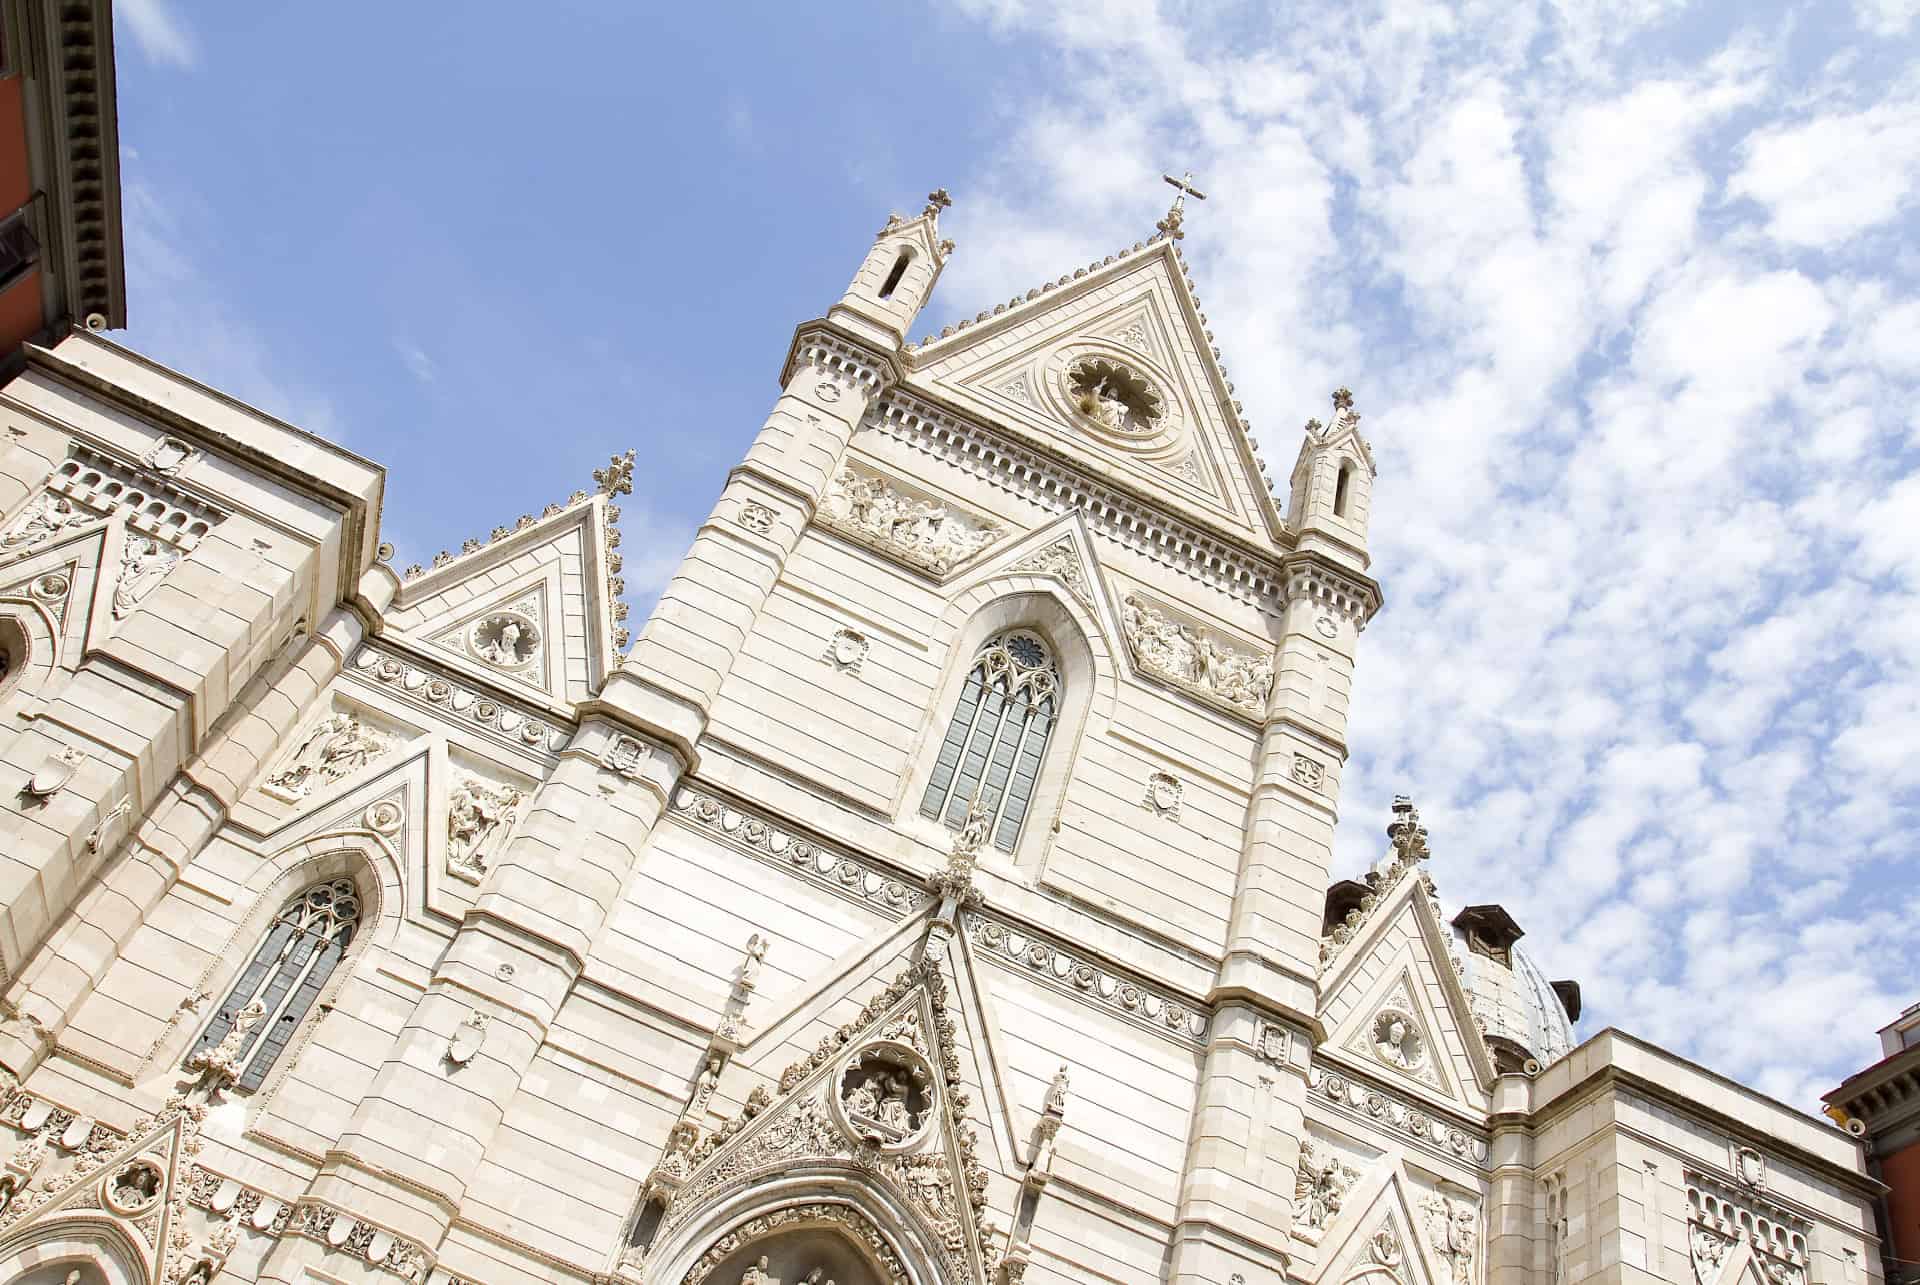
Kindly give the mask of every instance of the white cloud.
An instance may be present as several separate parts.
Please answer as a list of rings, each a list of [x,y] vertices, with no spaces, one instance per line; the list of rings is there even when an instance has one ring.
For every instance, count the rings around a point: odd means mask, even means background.
[[[197,61],[197,51],[191,36],[171,10],[167,0],[118,0],[114,12],[126,28],[130,28],[143,54],[153,63],[191,69]]]
[[[1920,166],[1920,100],[1908,99],[1884,103],[1860,112],[1824,115],[1796,124],[1758,130],[1744,148],[1745,163],[1728,183],[1729,194],[1754,198],[1769,209],[1768,234],[1798,247],[1831,247],[1892,218],[1912,200],[1916,166]]]
[[[961,253],[942,288],[972,310],[1146,235],[1163,205],[1158,169],[1189,158],[1213,199],[1191,213],[1185,249],[1254,422],[1297,424],[1336,382],[1359,392],[1383,469],[1374,493],[1372,554],[1390,601],[1359,656],[1337,862],[1344,873],[1377,859],[1387,798],[1407,789],[1423,804],[1443,897],[1505,900],[1550,970],[1583,979],[1595,1023],[1618,1023],[1799,1103],[1872,1056],[1872,1031],[1905,1001],[1881,961],[1920,947],[1920,929],[1889,910],[1860,932],[1845,911],[1874,905],[1920,805],[1920,467],[1889,443],[1912,440],[1920,330],[1912,255],[1848,256],[1854,238],[1881,228],[1912,242],[1911,176],[1920,157],[1912,90],[1869,80],[1846,49],[1815,80],[1795,79],[1773,32],[1732,30],[1693,62],[1658,45],[1673,4],[1301,6],[1283,31],[1218,33],[1187,8],[1178,24],[1149,3],[1034,5],[967,5],[1011,39],[1050,44],[1062,71],[1017,112],[1019,131],[960,191]],[[1736,1023],[1703,1030],[1697,1013],[1730,993],[1778,995]],[[1265,434],[1269,458],[1292,459],[1292,431]]]

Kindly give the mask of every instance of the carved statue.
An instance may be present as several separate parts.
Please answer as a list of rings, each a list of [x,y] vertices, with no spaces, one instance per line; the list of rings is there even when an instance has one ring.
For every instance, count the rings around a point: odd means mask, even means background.
[[[379,756],[386,748],[384,740],[364,727],[353,713],[338,713],[322,721],[310,732],[286,767],[268,779],[266,784],[284,797],[303,798],[316,787],[338,781]]]
[[[1076,400],[1077,409],[1109,430],[1119,431],[1124,423],[1128,408],[1110,388],[1107,378],[1103,376],[1090,386],[1082,388]]]
[[[1372,1031],[1376,1054],[1389,1065],[1411,1070],[1421,1064],[1424,1056],[1424,1040],[1405,1015],[1389,1009],[1376,1014]]]
[[[740,1285],[769,1285],[771,1278],[768,1273],[769,1259],[765,1254],[758,1258],[756,1263],[752,1264],[742,1276]]]
[[[159,1172],[149,1164],[136,1164],[121,1171],[115,1178],[113,1184],[113,1195],[117,1203],[126,1208],[137,1208],[153,1200],[159,1194],[160,1180]]]
[[[1422,1203],[1427,1217],[1428,1240],[1433,1249],[1449,1264],[1452,1282],[1456,1285],[1473,1285],[1473,1257],[1477,1241],[1478,1210],[1471,1202],[1435,1194]]]
[[[1063,1116],[1068,1094],[1069,1067],[1063,1063],[1053,1078],[1044,1099],[1043,1112]]]
[[[751,937],[747,944],[737,988],[744,993],[751,993],[756,986],[771,941],[756,932]]]
[[[69,498],[43,494],[6,535],[0,538],[0,546],[9,549],[26,549],[47,541],[62,531],[91,520],[94,515],[76,505]]]
[[[257,996],[234,1015],[229,1032],[210,1050],[202,1050],[189,1059],[186,1066],[189,1071],[203,1071],[217,1084],[229,1083],[238,1076],[238,1061],[253,1029],[265,1016],[265,1007]]]
[[[1308,1228],[1323,1230],[1340,1210],[1345,1196],[1359,1179],[1359,1172],[1347,1165],[1312,1138],[1306,1138],[1301,1147],[1296,1175],[1295,1212]]]
[[[477,880],[486,874],[483,846],[499,831],[510,827],[523,797],[520,791],[508,786],[492,787],[469,778],[459,783],[449,795],[447,860],[450,872]]]
[[[124,617],[163,579],[179,557],[178,553],[150,539],[136,541],[129,539],[123,551],[120,575],[112,597],[112,613],[116,619]]]

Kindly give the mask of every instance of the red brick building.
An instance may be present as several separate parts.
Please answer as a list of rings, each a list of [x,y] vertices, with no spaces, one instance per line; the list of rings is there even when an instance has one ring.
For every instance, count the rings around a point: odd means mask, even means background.
[[[1920,1003],[1916,1003],[1880,1031],[1884,1058],[1854,1075],[1824,1097],[1828,1110],[1849,1132],[1868,1140],[1870,1172],[1890,1188],[1878,1207],[1888,1283],[1920,1281]]]
[[[111,5],[108,0],[0,0],[0,377],[13,374],[24,342],[51,341],[76,324],[99,330],[123,327],[126,315]]]

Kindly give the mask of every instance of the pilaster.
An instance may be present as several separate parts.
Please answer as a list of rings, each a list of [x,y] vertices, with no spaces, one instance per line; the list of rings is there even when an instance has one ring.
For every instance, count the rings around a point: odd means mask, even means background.
[[[801,327],[784,371],[782,393],[742,463],[731,472],[721,494],[603,699],[629,709],[640,724],[691,761],[713,701],[745,642],[781,568],[810,521],[867,409],[896,374],[891,357],[875,353],[828,322]]]

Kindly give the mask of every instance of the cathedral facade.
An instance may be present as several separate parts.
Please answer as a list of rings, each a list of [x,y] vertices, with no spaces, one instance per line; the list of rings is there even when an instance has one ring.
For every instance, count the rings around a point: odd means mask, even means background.
[[[211,1285],[214,1280],[445,1285],[1053,1285],[1057,1283],[1867,1285],[1882,1275],[1860,1145],[1843,1132],[1612,1029],[1578,1037],[1579,987],[1544,974],[1500,905],[1440,898],[1417,809],[1397,802],[1365,879],[1329,877],[1359,635],[1382,602],[1366,549],[1374,460],[1344,389],[1271,484],[1180,259],[1178,208],[1156,236],[915,345],[906,338],[950,254],[937,192],[918,217],[888,219],[839,302],[795,332],[772,410],[631,647],[621,621],[618,504],[637,461],[616,456],[573,497],[402,573],[387,564],[379,467],[85,332],[36,350],[0,396],[0,769],[6,842],[0,849],[0,1285]],[[1701,1020],[1735,1020],[1705,995]]]

